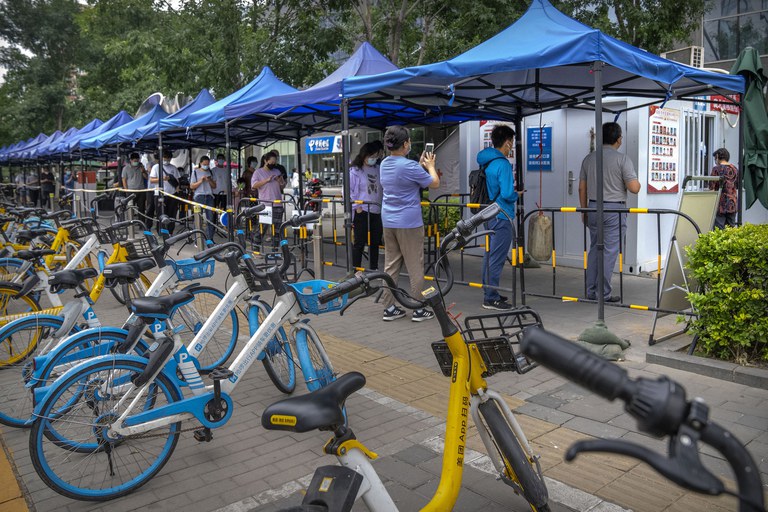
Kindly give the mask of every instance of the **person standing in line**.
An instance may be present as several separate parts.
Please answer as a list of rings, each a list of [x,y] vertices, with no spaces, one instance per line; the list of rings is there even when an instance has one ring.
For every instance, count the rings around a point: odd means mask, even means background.
[[[268,152],[262,156],[260,167],[253,174],[251,184],[252,191],[257,191],[259,199],[265,202],[265,205],[272,208],[272,224],[280,226],[282,220],[283,208],[282,204],[273,203],[273,201],[282,201],[283,197],[283,188],[286,186],[281,173],[276,167],[276,155],[272,152]]]
[[[480,151],[477,156],[477,163],[485,169],[487,193],[492,203],[496,203],[502,210],[496,218],[486,223],[486,229],[495,231],[490,238],[490,249],[484,254],[482,279],[484,294],[482,308],[492,310],[510,310],[514,307],[507,301],[507,297],[500,295],[497,289],[499,287],[504,265],[515,236],[515,228],[513,222],[518,194],[515,188],[513,168],[508,158],[514,147],[515,132],[510,126],[501,124],[494,127],[491,133],[491,146]]]
[[[216,183],[212,176],[210,168],[210,159],[206,154],[200,158],[198,167],[193,169],[190,180],[190,187],[193,191],[193,200],[198,203],[208,206],[213,207],[214,201],[213,190],[216,186]],[[204,209],[207,222],[206,232],[209,240],[212,240],[215,230],[214,224],[215,219],[214,212],[208,209]]]
[[[622,145],[623,139],[621,128],[618,123],[610,122],[602,126],[603,144],[603,199],[605,208],[626,208],[627,191],[636,195],[641,189],[633,163],[626,154],[618,152],[618,148]],[[583,220],[588,226],[590,234],[590,246],[587,265],[587,299],[595,300],[598,292],[603,294],[606,302],[619,302],[621,297],[612,295],[611,277],[620,249],[621,242],[620,235],[626,234],[626,214],[605,213],[603,217],[604,235],[604,283],[597,283],[597,214],[593,212],[583,216]],[[581,166],[579,188],[580,204],[582,208],[596,208],[596,150],[585,157]]]
[[[283,182],[283,187],[288,181],[288,177],[286,168],[279,162],[280,155],[277,149],[272,149],[271,151],[275,156],[275,169],[280,171]]]
[[[163,191],[167,194],[176,194],[179,183],[179,177],[178,168],[171,164],[171,153],[164,153],[162,158],[163,166]],[[164,195],[163,199],[164,203],[164,214],[170,218],[175,220],[177,215],[178,205],[177,199],[168,195]],[[149,175],[149,180],[151,184],[158,184],[160,180],[159,175],[159,164],[155,164],[152,168]],[[168,227],[170,234],[173,234],[176,224],[172,222]]]
[[[718,176],[722,178],[722,189],[719,203],[714,225],[715,229],[723,229],[727,226],[733,227],[737,227],[738,195],[738,187],[739,171],[737,167],[729,162],[730,154],[728,150],[724,148],[719,148],[712,154],[715,160],[715,164],[709,176]],[[720,187],[720,182],[713,182],[709,184],[710,190],[718,190]]]
[[[294,197],[298,200],[299,194],[299,182],[300,182],[298,169],[294,168],[291,175],[291,189],[292,187]]]
[[[42,169],[40,177],[41,189],[42,196],[41,199],[41,207],[46,208],[52,208],[51,195],[55,190],[55,178],[53,173],[50,168],[47,166]]]
[[[223,154],[218,154],[216,157],[216,166],[211,170],[213,178],[216,183],[216,187],[213,188],[214,200],[214,206],[225,211],[227,204],[227,180],[230,179],[228,170],[226,166],[226,161]]]
[[[27,189],[25,179],[23,172],[17,172],[14,178],[14,182],[16,185],[16,189],[18,196],[18,200],[20,205],[26,205],[27,201]]]
[[[139,154],[135,152],[130,154],[128,163],[123,168],[121,172],[121,184],[124,189],[133,190],[143,190],[146,186],[147,172],[140,160]],[[147,194],[143,192],[135,193],[135,204],[139,212],[144,212],[146,209],[146,202]]]
[[[240,179],[242,179],[244,185],[241,191],[241,197],[251,197],[252,195],[251,183],[253,174],[257,167],[258,159],[252,156],[247,158],[246,169],[242,174]]]
[[[379,250],[383,233],[383,229],[381,217],[381,205],[383,194],[380,179],[380,170],[377,162],[383,147],[374,143],[370,142],[363,145],[357,155],[353,160],[350,169],[350,195],[351,201],[363,201],[376,204],[353,204],[354,215],[353,220],[354,236],[353,253],[353,267],[358,268],[362,266],[364,247],[369,244],[369,269],[378,270]],[[367,240],[370,231],[370,242]]]
[[[425,288],[424,271],[424,229],[421,205],[421,188],[439,188],[440,180],[435,167],[435,155],[431,153],[422,153],[419,163],[406,158],[412,147],[408,129],[397,125],[387,128],[384,139],[384,143],[391,154],[380,164],[380,181],[383,189],[382,210],[385,250],[385,270],[396,282],[404,263],[408,273],[413,296],[418,297]],[[385,307],[383,321],[393,321],[404,317],[407,313],[395,304],[394,298],[389,290],[385,290],[382,298]],[[434,317],[434,313],[426,309],[416,309],[412,315],[412,321],[420,322]]]
[[[26,178],[26,186],[31,204],[34,208],[38,206],[38,201],[40,194],[40,186],[39,177],[37,171],[33,170],[29,174]]]

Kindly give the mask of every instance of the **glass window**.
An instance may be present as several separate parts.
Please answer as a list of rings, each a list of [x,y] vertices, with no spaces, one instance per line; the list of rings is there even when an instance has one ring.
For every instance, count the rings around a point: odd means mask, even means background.
[[[740,24],[739,31],[739,48],[744,48],[748,46],[752,46],[762,55],[768,54],[768,11],[765,12],[747,15],[739,17]]]
[[[425,131],[423,127],[410,128],[410,132],[412,148],[409,157],[418,159],[424,149],[425,139]]]
[[[375,130],[377,131],[367,131],[366,134],[366,143],[378,140],[383,140],[383,134],[381,131]]]
[[[714,61],[732,59],[738,55],[739,49],[739,41],[738,18],[729,18],[705,23],[705,53],[710,56],[707,60]]]

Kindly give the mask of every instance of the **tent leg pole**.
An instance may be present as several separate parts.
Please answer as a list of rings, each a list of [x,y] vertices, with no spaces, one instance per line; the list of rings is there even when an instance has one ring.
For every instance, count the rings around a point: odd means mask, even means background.
[[[516,134],[515,145],[515,182],[517,190],[524,191],[523,155],[522,109],[518,105],[515,120],[515,130]],[[525,241],[524,238],[524,194],[519,194],[517,204],[517,248],[513,247],[519,254],[523,252],[523,258],[512,258],[519,265],[520,273],[521,301],[525,306],[523,265],[525,251],[518,248],[524,248]],[[517,307],[517,289],[515,281],[513,279],[512,305]],[[517,269],[515,269],[515,276]]]
[[[231,156],[231,146],[229,120],[225,124],[226,167],[228,172],[228,176],[226,182],[226,190],[227,204],[225,209],[228,213],[227,218],[227,224],[228,240],[233,243],[234,239],[234,219],[232,215],[233,205],[231,174],[232,163]]]
[[[604,296],[603,285],[605,277],[604,266],[604,206],[603,181],[603,147],[602,124],[603,111],[602,102],[602,72],[604,63],[600,61],[595,61],[593,66],[595,106],[596,174],[596,208],[597,242],[596,246],[597,254],[597,284],[596,295],[598,307],[598,321],[604,321]]]
[[[348,99],[342,99],[342,162],[341,166],[343,182],[344,222],[345,241],[346,253],[346,269],[348,273],[351,270],[352,260],[351,229],[351,214],[352,210],[351,205],[349,177],[349,172],[348,168],[350,155],[350,147],[351,141],[349,133],[348,106]]]
[[[737,226],[741,226],[743,223],[743,187],[744,173],[746,169],[744,164],[745,160],[744,135],[744,96],[743,93],[740,97],[740,113],[738,120],[738,147],[739,169],[737,183]],[[749,81],[749,77],[745,77],[747,81]],[[749,84],[747,83],[744,91]]]

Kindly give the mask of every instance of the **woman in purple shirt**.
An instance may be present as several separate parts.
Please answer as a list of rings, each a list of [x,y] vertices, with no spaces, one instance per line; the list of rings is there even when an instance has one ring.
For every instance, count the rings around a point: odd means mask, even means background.
[[[383,144],[379,141],[364,144],[357,155],[353,160],[350,169],[350,196],[352,201],[362,201],[366,204],[353,204],[354,216],[353,221],[354,232],[353,257],[353,267],[361,268],[364,249],[365,245],[369,245],[369,269],[374,270],[378,269],[379,252],[383,231],[381,216],[382,190],[380,179],[379,160],[383,152]]]
[[[385,133],[384,144],[391,154],[381,163],[380,170],[381,183],[383,188],[382,219],[384,230],[385,258],[385,271],[397,280],[404,263],[409,276],[412,294],[418,297],[424,289],[423,258],[424,230],[421,205],[421,188],[439,188],[440,180],[435,168],[435,156],[431,153],[422,153],[419,163],[406,158],[411,149],[411,142],[408,130],[401,126],[390,126]],[[390,291],[385,290],[383,297],[385,308],[383,320],[391,321],[404,317],[406,313],[396,305]],[[434,313],[425,309],[417,309],[412,316],[412,321],[424,321],[434,317]]]
[[[273,203],[273,201],[282,201],[283,197],[283,190],[285,183],[280,170],[276,168],[277,155],[270,151],[262,156],[260,167],[254,171],[251,180],[251,188],[253,192],[257,192],[259,200],[272,209],[272,225],[278,226],[282,223],[283,207],[281,203]],[[279,237],[274,237],[272,241],[275,248]]]

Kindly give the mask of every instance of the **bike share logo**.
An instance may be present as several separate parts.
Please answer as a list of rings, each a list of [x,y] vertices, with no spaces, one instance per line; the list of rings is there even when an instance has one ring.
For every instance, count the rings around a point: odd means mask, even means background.
[[[237,366],[234,371],[234,375],[228,379],[234,384],[237,380],[239,375],[246,371],[247,369],[262,350],[257,350],[261,340],[271,340],[277,328],[277,324],[272,321],[265,329],[263,333],[259,335],[259,338],[253,347]]]

